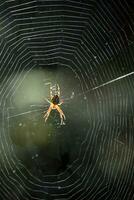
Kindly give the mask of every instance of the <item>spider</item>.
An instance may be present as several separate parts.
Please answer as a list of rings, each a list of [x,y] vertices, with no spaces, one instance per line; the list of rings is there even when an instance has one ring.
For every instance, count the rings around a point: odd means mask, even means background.
[[[65,125],[64,120],[66,120],[66,118],[63,112],[59,106],[63,103],[63,102],[64,101],[60,102],[60,88],[58,84],[57,84],[53,86],[50,86],[50,101],[47,99],[45,100],[49,103],[51,104],[50,105],[46,113],[43,118],[45,118],[45,122],[46,122],[50,114],[51,110],[55,110],[55,109],[59,112],[61,121],[60,125],[64,125],[64,123]],[[57,91],[56,89],[57,86]],[[53,93],[54,90],[54,95]]]

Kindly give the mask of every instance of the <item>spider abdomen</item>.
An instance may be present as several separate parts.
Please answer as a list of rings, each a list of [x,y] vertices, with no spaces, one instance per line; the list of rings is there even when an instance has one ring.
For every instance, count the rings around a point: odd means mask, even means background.
[[[52,99],[51,100],[51,101],[54,105],[58,105],[60,101],[59,98],[59,96],[58,95],[54,95]]]

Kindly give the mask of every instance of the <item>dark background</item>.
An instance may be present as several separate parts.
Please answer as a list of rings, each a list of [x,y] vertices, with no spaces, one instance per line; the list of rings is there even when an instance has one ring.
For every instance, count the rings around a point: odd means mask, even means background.
[[[0,7],[0,124],[0,200],[93,200],[97,199],[110,200],[134,200],[134,148],[134,9],[132,1],[122,0],[25,0],[21,1],[17,0],[0,0]],[[49,99],[49,83],[59,83],[61,91],[61,98],[64,102],[61,107],[66,116],[66,124],[62,126],[59,125],[60,119],[59,115],[56,111],[52,111],[46,124],[43,118],[43,112],[48,110],[49,103],[45,101],[45,97]]]

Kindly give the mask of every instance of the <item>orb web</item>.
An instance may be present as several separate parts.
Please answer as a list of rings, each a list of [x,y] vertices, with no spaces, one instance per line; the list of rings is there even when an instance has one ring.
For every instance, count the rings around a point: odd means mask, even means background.
[[[134,115],[133,96],[134,78],[133,41],[134,34],[133,19],[133,5],[125,0],[110,1],[102,0],[97,1],[55,0],[29,0],[20,2],[12,0],[7,0],[0,3],[1,12],[0,15],[1,26],[0,33],[1,59],[0,72],[0,105],[1,109],[0,160],[0,198],[3,200],[13,199],[24,200],[46,199],[54,200],[67,199],[74,200],[104,199],[129,200],[133,199],[133,158],[133,147],[134,139],[133,134],[134,122],[133,113]],[[53,112],[46,125],[43,120],[43,112],[47,110],[50,104],[43,99],[49,98],[49,84],[59,83],[61,91],[61,97],[64,102],[62,108],[65,113],[67,118],[65,126],[59,126],[59,117],[57,113]]]

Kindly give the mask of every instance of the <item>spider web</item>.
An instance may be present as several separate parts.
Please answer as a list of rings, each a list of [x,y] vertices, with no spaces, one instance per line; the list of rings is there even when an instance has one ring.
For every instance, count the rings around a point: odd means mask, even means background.
[[[134,85],[134,61],[133,57],[134,47],[133,5],[127,1],[85,0],[81,1],[71,0],[25,0],[21,1],[8,0],[0,2],[1,11],[0,16],[1,27],[0,32],[1,59],[0,72],[0,83],[1,128],[0,139],[0,198],[3,200],[12,200],[16,199],[21,200],[61,200],[91,200],[98,199],[131,200],[134,198],[133,193],[133,166],[134,156],[133,151],[134,139],[133,135],[134,121],[134,107],[133,103],[134,93],[133,89]],[[53,111],[46,125],[43,119],[43,112],[47,110],[49,105],[44,99],[49,97],[49,86],[50,81],[53,84],[58,83],[61,90],[61,97],[64,101],[62,108],[67,118],[65,126],[59,126],[59,115]]]

